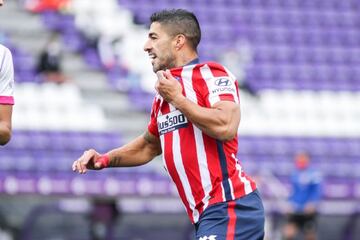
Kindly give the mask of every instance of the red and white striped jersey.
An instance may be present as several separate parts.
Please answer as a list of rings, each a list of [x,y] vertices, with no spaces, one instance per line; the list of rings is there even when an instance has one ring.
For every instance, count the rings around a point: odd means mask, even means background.
[[[13,92],[14,78],[14,74],[12,58],[11,52],[7,48],[0,44],[0,104],[13,105],[14,103]]]
[[[193,223],[197,222],[201,213],[210,205],[236,199],[250,193],[256,189],[256,183],[246,175],[236,157],[238,145],[237,137],[231,140],[222,142],[205,134],[195,125],[188,121],[185,115],[164,100],[158,93],[153,102],[150,121],[148,127],[149,132],[160,138],[163,155],[164,165],[175,184],[189,216]],[[170,70],[173,76],[182,84],[184,96],[202,107],[211,108],[217,101],[232,101],[239,104],[238,84],[234,76],[220,64],[212,62],[188,65]]]

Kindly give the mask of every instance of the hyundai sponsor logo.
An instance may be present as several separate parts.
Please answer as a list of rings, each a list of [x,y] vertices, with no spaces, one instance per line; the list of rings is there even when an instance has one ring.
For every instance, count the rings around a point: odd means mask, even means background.
[[[232,87],[218,87],[220,88],[216,88],[211,91],[213,95],[214,94],[219,94],[228,93],[232,94],[236,92],[236,90]]]
[[[228,86],[231,85],[231,82],[229,78],[218,78],[217,80],[216,78],[215,85],[222,87]]]

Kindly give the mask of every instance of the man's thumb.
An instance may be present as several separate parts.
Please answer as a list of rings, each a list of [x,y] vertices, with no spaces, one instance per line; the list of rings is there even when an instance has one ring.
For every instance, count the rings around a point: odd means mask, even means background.
[[[172,75],[170,71],[171,70],[166,69],[168,70],[164,71],[164,73],[163,73],[166,79],[168,79],[172,77]]]

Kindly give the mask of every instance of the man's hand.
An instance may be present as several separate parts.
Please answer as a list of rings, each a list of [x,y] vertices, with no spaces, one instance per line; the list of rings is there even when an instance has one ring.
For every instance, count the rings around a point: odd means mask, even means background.
[[[73,163],[72,168],[73,171],[76,172],[83,174],[87,172],[88,169],[93,170],[100,170],[109,165],[109,161],[108,156],[104,155],[101,155],[93,149],[92,149],[85,151],[82,156]]]
[[[155,86],[156,91],[163,97],[166,102],[170,103],[176,107],[177,104],[183,100],[185,100],[185,98],[182,94],[182,87],[178,80],[175,79],[172,75],[169,70],[163,71],[161,70],[156,73],[158,77],[158,79]]]

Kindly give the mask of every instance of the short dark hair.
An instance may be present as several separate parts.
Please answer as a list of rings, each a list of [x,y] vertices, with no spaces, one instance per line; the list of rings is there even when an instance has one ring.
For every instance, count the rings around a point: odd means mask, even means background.
[[[183,9],[174,9],[168,10],[166,9],[153,13],[150,18],[151,23],[156,22],[161,23],[159,24],[169,25],[168,31],[172,36],[176,36],[178,34],[183,34],[189,41],[193,49],[196,50],[199,43],[201,39],[201,31],[199,23],[194,13],[188,11]]]

